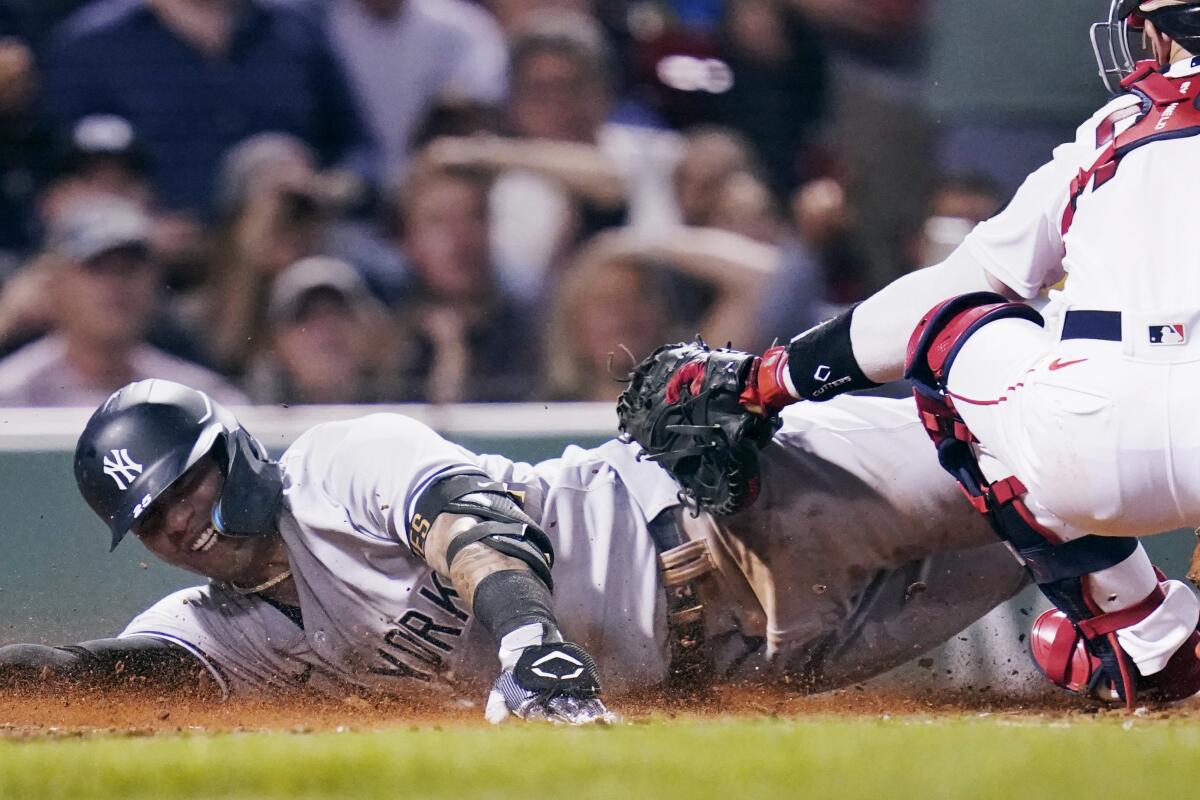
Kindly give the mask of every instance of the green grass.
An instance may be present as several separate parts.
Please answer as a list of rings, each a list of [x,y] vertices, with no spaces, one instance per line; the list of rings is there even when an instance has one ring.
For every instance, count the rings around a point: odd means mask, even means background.
[[[499,728],[412,728],[380,732],[303,734],[237,734],[0,741],[0,798],[289,798],[525,798],[529,800],[605,798],[636,800],[643,798],[870,798],[877,800],[905,797],[1036,800],[1190,797],[1200,783],[1200,725],[1191,722],[1118,717],[1072,718],[1069,722],[968,717],[959,719],[691,720],[662,721],[584,730],[510,725]]]

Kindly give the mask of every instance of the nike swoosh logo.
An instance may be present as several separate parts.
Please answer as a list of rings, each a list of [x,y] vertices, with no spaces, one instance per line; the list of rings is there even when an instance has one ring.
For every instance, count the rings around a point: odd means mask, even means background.
[[[1056,357],[1048,366],[1049,371],[1054,371],[1076,364],[1089,360],[1084,358],[1063,362]]]

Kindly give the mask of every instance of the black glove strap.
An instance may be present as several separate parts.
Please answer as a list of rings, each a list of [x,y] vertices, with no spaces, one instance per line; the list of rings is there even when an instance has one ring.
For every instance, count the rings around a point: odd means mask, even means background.
[[[853,354],[850,335],[851,321],[856,305],[845,312],[795,337],[787,347],[789,372],[796,390],[803,400],[823,401],[846,392],[876,387],[881,385],[870,380],[863,372]]]

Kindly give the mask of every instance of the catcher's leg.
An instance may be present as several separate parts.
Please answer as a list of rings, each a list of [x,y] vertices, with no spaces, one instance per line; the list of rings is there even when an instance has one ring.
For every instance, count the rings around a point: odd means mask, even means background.
[[[947,300],[926,314],[911,338],[905,375],[911,379],[924,424],[938,450],[940,463],[959,481],[973,506],[987,517],[998,535],[1015,550],[1043,592],[1059,610],[1042,615],[1035,626],[1032,647],[1035,660],[1052,681],[1073,691],[1101,696],[1111,692],[1132,706],[1140,690],[1174,700],[1200,691],[1200,661],[1195,650],[1200,641],[1195,629],[1200,610],[1194,595],[1177,581],[1161,581],[1135,537],[1096,537],[1067,525],[1027,495],[1026,487],[977,441],[956,409],[946,382],[964,341],[986,325],[1005,326],[1004,348],[982,373],[996,385],[972,396],[995,396],[997,408],[1006,391],[1013,391],[1022,367],[1035,360],[1046,347],[1039,316],[1027,307],[985,292]],[[973,418],[986,420],[986,415],[974,406]]]

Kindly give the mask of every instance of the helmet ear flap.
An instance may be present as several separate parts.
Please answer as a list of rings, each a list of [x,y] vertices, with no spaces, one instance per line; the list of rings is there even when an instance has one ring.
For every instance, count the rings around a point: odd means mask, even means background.
[[[217,449],[224,454],[223,470],[225,482],[220,498],[213,509],[213,525],[219,531],[228,535],[255,536],[268,534],[274,530],[282,491],[282,476],[277,462],[270,460],[261,444],[247,433],[244,428],[239,427],[224,435],[226,447]]]

